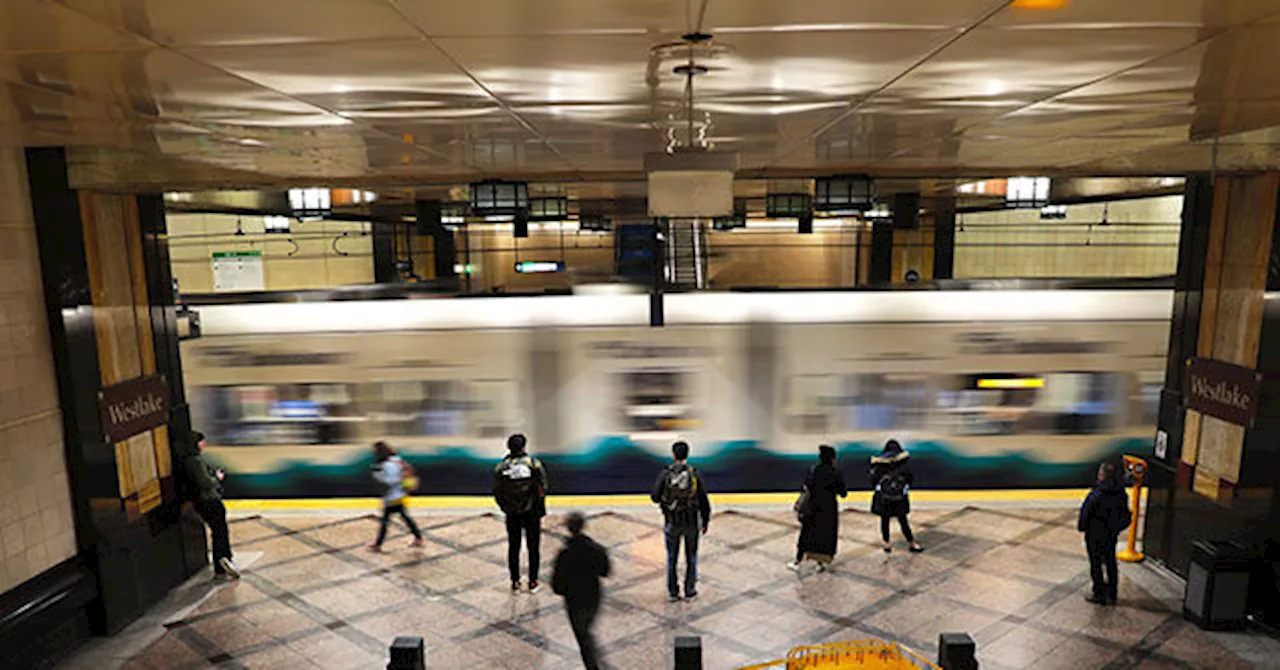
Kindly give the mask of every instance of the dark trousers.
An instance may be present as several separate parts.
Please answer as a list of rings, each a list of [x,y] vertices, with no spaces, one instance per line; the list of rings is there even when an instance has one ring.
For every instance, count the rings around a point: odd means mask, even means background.
[[[232,552],[230,547],[229,532],[224,503],[219,499],[203,499],[195,502],[194,508],[209,528],[212,538],[212,551],[213,565],[215,573],[220,574],[225,572],[219,561],[224,558],[232,559]]]
[[[381,546],[386,536],[389,523],[393,514],[399,514],[402,519],[416,539],[421,539],[422,535],[416,524],[413,520],[407,513],[403,504],[397,504],[393,505],[385,505],[380,522],[379,530],[375,544],[377,546]]]
[[[1092,582],[1092,593],[1097,598],[1113,602],[1118,599],[1118,567],[1115,548],[1117,539],[1117,535],[1103,534],[1099,536],[1086,534],[1086,549],[1089,557]]]
[[[600,606],[599,601],[589,602],[574,602],[566,601],[566,606],[571,626],[579,647],[584,666],[588,670],[595,670],[599,668],[596,643],[591,631]]]
[[[906,514],[898,514],[896,516],[903,535],[909,543],[914,542],[914,537]],[[896,517],[887,516],[881,516],[881,521],[880,525],[882,538],[885,543],[890,542],[890,520]]]
[[[684,592],[685,597],[693,597],[697,592],[697,559],[700,533],[700,529],[696,526],[679,526],[667,525],[664,530],[667,562],[667,580],[669,596],[679,597],[680,593],[677,575],[677,562],[682,540],[684,545],[686,566]]]
[[[520,578],[519,562],[521,539],[523,535],[527,545],[529,565],[529,582],[533,583],[538,581],[540,555],[541,516],[533,511],[520,514],[506,515],[506,526],[508,541],[508,565],[512,583],[518,582]]]

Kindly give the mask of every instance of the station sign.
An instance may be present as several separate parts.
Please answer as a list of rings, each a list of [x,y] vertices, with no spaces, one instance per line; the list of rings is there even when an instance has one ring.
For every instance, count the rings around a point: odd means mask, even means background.
[[[1184,395],[1187,407],[1203,414],[1209,415],[1237,425],[1250,426],[1257,415],[1261,392],[1262,375],[1255,370],[1211,359],[1193,357],[1186,360],[1186,373],[1184,377]]]
[[[102,388],[98,395],[101,420],[106,438],[111,443],[122,442],[133,436],[166,424],[169,417],[169,391],[166,378],[161,374],[137,378]]]

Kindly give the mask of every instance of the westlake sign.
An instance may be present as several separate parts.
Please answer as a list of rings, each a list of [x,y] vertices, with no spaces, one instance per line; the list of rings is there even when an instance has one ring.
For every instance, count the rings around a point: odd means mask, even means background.
[[[1188,358],[1184,381],[1184,395],[1188,408],[1238,425],[1247,426],[1251,425],[1257,414],[1261,390],[1261,374],[1254,370],[1210,359],[1198,358]]]
[[[130,437],[163,425],[169,420],[169,391],[166,380],[161,374],[138,378],[103,388],[99,393],[100,415],[107,440],[112,443],[122,442]]]

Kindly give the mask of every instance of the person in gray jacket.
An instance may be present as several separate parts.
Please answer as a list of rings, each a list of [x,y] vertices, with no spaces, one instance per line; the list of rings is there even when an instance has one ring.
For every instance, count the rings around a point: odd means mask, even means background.
[[[239,579],[240,572],[233,562],[225,507],[223,501],[222,482],[225,478],[225,472],[212,466],[204,459],[205,437],[203,433],[193,431],[190,440],[195,449],[186,456],[183,462],[183,469],[194,490],[194,508],[209,528],[212,539],[212,551],[215,580]]]

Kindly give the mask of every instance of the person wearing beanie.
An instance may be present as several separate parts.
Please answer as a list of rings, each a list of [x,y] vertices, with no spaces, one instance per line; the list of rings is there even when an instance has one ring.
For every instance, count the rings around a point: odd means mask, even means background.
[[[195,510],[210,529],[214,575],[216,580],[237,579],[241,576],[239,570],[232,560],[233,556],[230,545],[229,532],[223,498],[222,482],[225,478],[225,472],[209,464],[203,456],[205,437],[203,433],[193,431],[189,439],[194,450],[187,454],[182,464],[183,469],[193,488]]]
[[[788,569],[798,572],[802,563],[807,559],[815,562],[819,571],[824,571],[835,555],[838,542],[839,504],[837,497],[847,497],[848,491],[843,476],[837,465],[837,457],[834,448],[823,444],[819,449],[819,462],[812,467],[805,479],[800,500],[796,505],[796,510],[801,522],[801,528],[795,561],[787,564]]]

